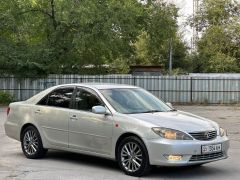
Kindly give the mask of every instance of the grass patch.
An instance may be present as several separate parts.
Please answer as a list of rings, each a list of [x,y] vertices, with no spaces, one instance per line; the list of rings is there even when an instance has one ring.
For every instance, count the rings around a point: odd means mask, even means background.
[[[13,101],[13,96],[8,92],[0,91],[0,106],[5,106],[9,104]]]

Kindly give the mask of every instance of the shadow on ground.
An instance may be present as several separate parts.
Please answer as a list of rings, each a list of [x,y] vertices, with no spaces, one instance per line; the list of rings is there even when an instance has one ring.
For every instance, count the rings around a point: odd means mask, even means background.
[[[212,166],[213,164],[212,162],[211,166],[207,164],[201,166],[171,167],[159,167],[161,166],[156,167],[152,167],[152,171],[151,172],[146,178],[151,179],[165,178],[176,179],[191,179],[198,178],[200,177],[204,179],[204,177],[208,178],[213,177],[218,177],[222,175],[226,176],[230,175],[230,172],[224,169]],[[117,171],[121,172],[121,171],[117,163],[117,162],[111,160],[85,155],[74,153],[58,151],[49,151],[46,157],[45,158],[49,160],[57,161],[61,162],[65,162],[82,165],[88,166],[90,169],[91,167],[98,168],[103,168],[107,170],[114,171],[118,172]]]
[[[118,171],[119,169],[117,162],[110,160],[98,157],[91,156],[74,153],[68,152],[59,151],[55,151],[51,150],[52,151],[49,151],[44,159],[46,159],[56,161],[60,161],[69,162],[69,163],[85,165],[89,167],[98,167],[105,168],[111,170]]]
[[[229,172],[222,170],[224,169],[219,169],[211,166],[203,165],[202,166],[176,167],[154,167],[149,177],[155,178],[159,177],[163,178],[178,179],[192,179],[201,177],[202,178],[206,177],[207,179],[211,177],[216,177],[215,175],[219,176],[221,175],[225,175]]]

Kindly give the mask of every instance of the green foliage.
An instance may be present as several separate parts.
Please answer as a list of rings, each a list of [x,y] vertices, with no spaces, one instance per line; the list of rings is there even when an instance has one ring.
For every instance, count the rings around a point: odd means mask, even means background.
[[[115,72],[126,72],[130,64],[161,64],[167,68],[169,45],[170,38],[173,38],[174,56],[176,59],[176,66],[180,65],[186,53],[186,48],[177,35],[177,7],[162,2],[148,1],[147,4],[141,3],[137,0],[70,0],[66,1],[60,0],[24,0],[18,1],[14,0],[4,1],[2,0],[0,8],[0,74],[14,74],[20,76],[43,76],[52,73],[56,74],[61,73],[94,74],[96,73],[101,74],[106,73],[106,69],[99,68],[102,64],[116,65]],[[90,64],[96,68],[92,71],[83,68]]]
[[[239,48],[240,36],[240,26],[239,22],[240,16],[240,3],[236,1],[228,0],[214,1],[216,0],[204,0],[202,5],[202,9],[199,13],[194,20],[197,29],[201,30],[202,36],[197,43],[198,53],[195,57],[195,66],[193,70],[196,72],[220,72],[218,73],[227,72],[240,72],[240,52]]]
[[[151,59],[150,61],[151,57],[149,55],[149,34],[145,31],[143,32],[141,32],[143,33],[139,35],[137,40],[133,45],[135,49],[135,54],[134,58],[133,63],[139,65],[147,65],[151,64]]]
[[[175,75],[182,75],[187,74],[186,70],[185,70],[181,68],[175,68],[174,70],[173,68],[172,74]]]
[[[219,52],[214,55],[212,55],[209,61],[209,65],[206,69],[207,72],[214,72],[218,73],[231,72],[237,72],[239,70],[237,62],[235,58],[230,56],[225,55],[227,54],[219,53]]]
[[[1,75],[8,74],[13,74],[20,77],[25,76],[44,76],[50,74],[94,74],[117,73],[127,73],[130,65],[161,65],[166,73],[168,66],[170,42],[172,42],[173,52],[173,67],[177,73],[192,72],[240,72],[240,51],[239,47],[240,39],[240,3],[236,0],[204,0],[198,13],[193,20],[196,29],[200,32],[201,36],[197,43],[197,52],[193,54],[188,54],[186,45],[178,31],[177,19],[178,15],[178,9],[173,5],[161,0],[151,0],[141,3],[137,0],[70,0],[66,1],[62,0],[12,0],[4,1],[2,0],[0,8],[0,71]],[[109,65],[109,70],[101,66],[106,64]],[[85,68],[89,65],[93,65],[93,68]]]
[[[111,63],[110,64],[109,73],[116,74],[116,73],[119,74],[128,74],[130,70],[129,68],[129,64],[130,65],[128,60],[123,58],[119,58],[115,60]]]
[[[13,97],[10,93],[6,92],[0,91],[0,105],[7,105],[13,101]]]
[[[149,23],[147,27],[147,31],[149,35],[149,53],[151,60],[153,64],[162,64],[166,65],[168,60],[169,48],[169,43],[171,38],[175,39],[176,38],[177,26],[177,20],[176,22],[177,14],[177,10],[175,6],[171,5],[167,6],[166,3],[161,2],[163,3],[153,4],[151,8],[149,8]]]
[[[187,48],[177,31],[178,29],[177,20],[178,12],[177,8],[173,5],[168,5],[162,1],[158,1],[158,3],[154,3],[150,5],[147,9],[148,16],[147,21],[148,22],[143,32],[138,36],[138,40],[133,45],[135,48],[135,56],[133,62],[138,65],[161,65],[164,69],[168,69],[169,53],[170,45],[170,41],[172,41],[173,51],[173,68],[185,68],[185,58],[187,54]]]

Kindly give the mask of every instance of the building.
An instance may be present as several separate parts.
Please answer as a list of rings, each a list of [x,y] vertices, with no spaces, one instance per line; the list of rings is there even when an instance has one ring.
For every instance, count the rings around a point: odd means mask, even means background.
[[[138,65],[140,66],[130,66],[130,74],[132,74],[134,76],[158,76],[162,75],[162,67],[160,66],[142,66]]]

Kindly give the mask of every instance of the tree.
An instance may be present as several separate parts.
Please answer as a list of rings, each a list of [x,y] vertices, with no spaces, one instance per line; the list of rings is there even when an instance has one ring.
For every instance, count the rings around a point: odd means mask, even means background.
[[[83,65],[93,64],[96,67],[105,63],[109,63],[118,58],[131,56],[133,49],[130,44],[135,41],[142,27],[142,21],[144,14],[144,9],[143,5],[135,0],[126,0],[122,1],[114,0],[99,1],[77,0],[71,0],[67,1],[59,0],[27,0],[19,1],[11,0],[2,2],[1,1],[0,18],[3,23],[0,30],[1,34],[1,40],[0,44],[1,48],[1,67],[5,66],[10,67],[14,64],[17,68],[13,71],[2,68],[1,72],[12,72],[16,74],[28,75],[27,72],[36,69],[36,75],[40,74],[57,73],[80,73],[84,70]],[[102,73],[94,71],[92,73]]]
[[[169,51],[170,49],[169,44],[172,40],[173,52],[173,68],[185,68],[184,62],[187,52],[187,47],[178,33],[177,16],[178,18],[178,9],[174,5],[166,3],[162,1],[153,2],[149,3],[146,9],[148,13],[147,23],[143,32],[139,35],[138,40],[134,45],[136,54],[134,60],[135,64],[148,65],[160,65],[166,70],[168,69],[169,55]]]
[[[177,34],[177,24],[176,22],[177,10],[174,6],[161,2],[150,1],[143,3],[137,0],[70,0],[66,1],[62,0],[20,0],[22,1],[11,0],[7,1],[1,0],[0,13],[0,70],[1,74],[6,73],[14,74],[20,76],[37,76],[51,74],[68,73],[75,74],[99,74],[106,73],[106,69],[102,68],[102,64],[114,65],[115,72],[126,72],[129,65],[136,64],[163,64],[163,68],[167,66],[168,53],[169,49],[169,39],[174,38],[175,55],[177,59],[182,59],[185,51],[184,46]],[[85,67],[91,64],[94,68],[90,70]],[[178,51],[179,46],[182,50]],[[181,63],[175,63],[181,65]]]
[[[236,1],[230,0],[223,0],[219,1],[211,0],[203,0],[202,9],[198,13],[194,20],[196,28],[201,31],[202,36],[197,43],[197,50],[198,54],[195,59],[196,63],[195,69],[194,67],[195,72],[240,72],[240,55],[239,51],[240,37],[240,3]]]

